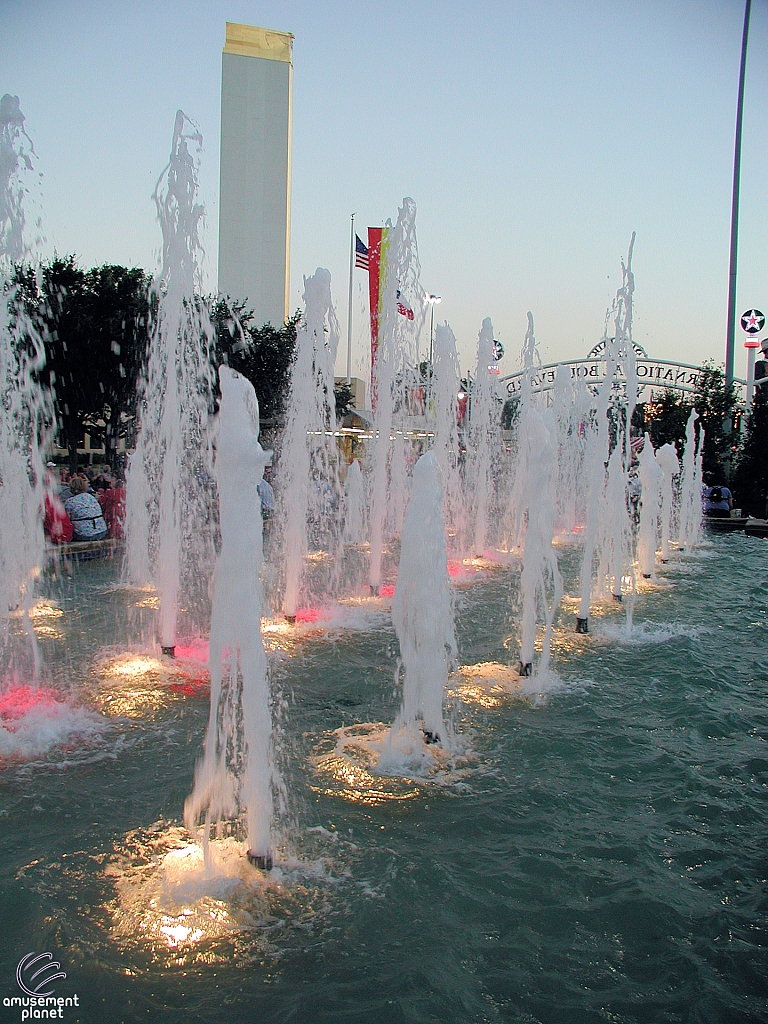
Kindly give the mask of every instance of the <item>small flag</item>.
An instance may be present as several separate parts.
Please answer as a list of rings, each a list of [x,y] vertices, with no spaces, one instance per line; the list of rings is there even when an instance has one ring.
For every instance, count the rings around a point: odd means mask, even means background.
[[[369,252],[368,248],[359,237],[356,233],[355,235],[355,266],[368,271],[369,269]]]
[[[401,294],[399,290],[397,290],[397,306],[399,314],[405,316],[412,321],[414,320],[414,313],[411,307],[401,301]]]

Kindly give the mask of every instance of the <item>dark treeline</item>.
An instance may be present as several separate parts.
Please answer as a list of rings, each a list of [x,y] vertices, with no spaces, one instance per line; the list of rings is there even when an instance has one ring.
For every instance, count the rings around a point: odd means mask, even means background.
[[[118,449],[121,439],[130,450],[136,429],[137,388],[144,366],[157,303],[150,275],[141,269],[107,265],[84,270],[72,254],[35,266],[17,264],[13,280],[26,312],[44,339],[46,362],[39,379],[53,394],[58,440],[74,470],[86,432],[105,453],[105,461],[114,467],[119,465]],[[768,472],[764,455],[768,441],[768,385],[757,389],[753,411],[743,435],[739,430],[735,388],[727,389],[723,369],[705,365],[696,391],[687,396],[671,390],[638,407],[633,422],[634,432],[648,431],[655,449],[667,442],[675,443],[680,457],[684,449],[686,424],[692,408],[698,412],[697,432],[704,429],[703,467],[706,476],[717,482],[731,481],[737,504],[750,514],[764,516],[768,497]],[[244,303],[218,297],[196,297],[208,308],[216,337],[210,353],[214,364],[227,363],[253,382],[265,428],[279,428],[282,422],[300,316],[298,312],[283,326],[255,325],[253,313]],[[336,408],[338,417],[348,411],[352,393],[343,385],[336,387]],[[508,428],[515,420],[516,400],[508,400],[502,411],[502,424]],[[735,427],[728,433],[725,428],[730,420]]]
[[[647,429],[655,449],[667,442],[675,444],[680,455],[684,449],[686,424],[692,408],[698,412],[697,431],[704,429],[703,466],[705,480],[714,483],[728,483],[733,492],[735,503],[745,513],[761,518],[765,516],[768,497],[768,465],[765,460],[768,449],[768,385],[757,387],[752,407],[742,433],[741,413],[737,407],[736,387],[727,388],[723,369],[709,364],[704,367],[696,390],[689,397],[670,390],[642,407],[642,429]],[[725,428],[730,421],[731,431]]]
[[[642,411],[640,426],[649,433],[655,449],[666,443],[674,443],[680,455],[684,450],[686,426],[692,409],[697,411],[696,436],[704,429],[703,470],[705,475],[722,477],[722,484],[731,475],[738,459],[741,440],[737,410],[737,395],[735,387],[727,388],[723,369],[706,363],[700,374],[696,390],[688,395],[669,390],[654,400],[639,407]],[[731,432],[725,429],[729,420],[732,424]]]
[[[43,338],[46,360],[39,381],[53,393],[58,443],[68,451],[68,461],[74,471],[87,432],[95,447],[105,447],[105,461],[114,466],[119,463],[118,448],[121,439],[131,449],[136,427],[137,393],[158,300],[151,289],[151,276],[141,269],[107,265],[84,270],[72,254],[35,266],[16,264],[12,282],[27,314]],[[282,417],[300,317],[298,313],[278,329],[269,324],[258,326],[244,303],[232,303],[220,297],[197,297],[208,307],[216,336],[210,357],[216,366],[225,361],[253,382],[265,426],[278,425]]]
[[[698,415],[695,429],[696,443],[704,430],[702,461],[705,480],[715,483],[728,483],[733,490],[735,502],[745,513],[765,517],[768,497],[768,465],[765,454],[768,449],[768,384],[756,389],[753,406],[742,434],[742,413],[737,406],[738,399],[735,387],[727,388],[724,369],[706,363],[699,376],[696,390],[687,395],[670,389],[650,401],[639,401],[632,419],[632,434],[639,435],[647,430],[655,450],[666,443],[674,443],[681,460],[685,448],[686,428],[691,411],[695,409]],[[519,397],[512,397],[505,402],[502,413],[502,425],[508,429],[515,425],[519,409]],[[623,425],[624,410],[618,405],[611,408],[611,445],[615,444]]]

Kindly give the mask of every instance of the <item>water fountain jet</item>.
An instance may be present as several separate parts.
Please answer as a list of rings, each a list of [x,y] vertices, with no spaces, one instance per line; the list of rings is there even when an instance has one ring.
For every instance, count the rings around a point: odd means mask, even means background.
[[[298,330],[291,376],[290,402],[277,475],[278,519],[283,523],[282,546],[285,575],[282,609],[286,621],[294,624],[304,577],[304,558],[308,551],[308,518],[318,525],[318,541],[326,540],[321,534],[337,535],[338,527],[331,507],[340,494],[334,436],[336,425],[334,394],[334,367],[339,337],[339,328],[332,302],[330,272],[319,267],[313,276],[304,279],[305,313]]]
[[[199,524],[211,522],[211,451],[207,427],[216,377],[210,356],[215,334],[206,308],[200,300],[200,259],[199,226],[205,211],[196,199],[202,136],[182,111],[177,111],[170,160],[159,179],[153,196],[163,236],[162,270],[152,287],[157,309],[151,326],[146,372],[140,391],[136,447],[128,465],[126,504],[126,566],[128,578],[136,584],[154,583],[159,597],[159,639],[162,652],[173,657],[177,636],[177,623],[182,597],[189,601],[213,558],[212,532]]]
[[[450,666],[457,653],[453,624],[452,589],[449,581],[445,535],[442,514],[442,485],[440,468],[434,452],[429,452],[419,458],[414,468],[412,495],[402,532],[400,565],[392,603],[392,619],[398,639],[405,672],[402,709],[391,729],[379,763],[385,765],[398,746],[410,744],[407,739],[418,728],[424,744],[446,744],[447,738],[443,714],[443,702]]]
[[[657,460],[664,474],[664,479],[662,483],[662,503],[661,516],[662,526],[661,559],[663,563],[668,562],[674,510],[674,481],[679,478],[681,469],[675,445],[667,443],[660,447],[656,453]]]
[[[4,306],[0,322],[0,516],[5,540],[0,546],[0,630],[7,641],[9,612],[19,606],[22,610],[23,626],[31,647],[33,679],[39,679],[41,658],[30,616],[35,597],[37,580],[45,559],[42,510],[45,502],[45,449],[51,439],[54,418],[52,397],[36,380],[46,360],[43,339],[24,307],[20,290],[11,283],[14,263],[30,254],[25,237],[24,197],[28,190],[27,176],[33,168],[34,147],[24,127],[25,120],[17,97],[6,94],[0,100],[0,298]]]
[[[641,506],[637,550],[639,567],[644,578],[650,579],[654,571],[657,543],[658,525],[663,477],[663,472],[656,458],[649,434],[646,432],[644,443],[639,455],[639,478],[641,486]]]
[[[261,631],[263,596],[261,580],[263,529],[258,505],[254,502],[257,486],[272,455],[260,446],[258,402],[252,384],[235,371],[223,365],[218,369],[222,392],[215,467],[221,526],[221,548],[215,568],[209,663],[211,682],[210,712],[203,757],[197,766],[193,791],[185,805],[185,824],[194,833],[199,816],[204,812],[206,857],[211,823],[244,809],[246,818],[248,860],[267,871],[272,867],[271,830],[273,813],[271,747],[272,730],[266,658]]]
[[[538,359],[535,339],[533,316],[529,311],[523,353],[524,373],[522,378],[520,412],[518,424],[518,463],[512,498],[512,503],[519,522],[518,535],[522,542],[523,560],[520,584],[522,593],[521,637],[518,670],[521,677],[532,676],[538,605],[542,608],[545,630],[537,673],[542,676],[549,668],[553,621],[564,590],[553,544],[554,532],[555,498],[553,490],[557,456],[554,425],[551,413],[537,408],[531,391],[530,372]]]

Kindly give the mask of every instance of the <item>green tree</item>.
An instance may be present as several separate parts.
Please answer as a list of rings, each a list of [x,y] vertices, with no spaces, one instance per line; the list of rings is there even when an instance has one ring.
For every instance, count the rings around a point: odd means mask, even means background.
[[[738,451],[739,429],[726,430],[727,421],[733,423],[737,398],[735,386],[727,387],[724,369],[709,362],[703,365],[693,397],[693,405],[699,415],[698,428],[703,428],[705,432],[703,451],[703,471],[714,476],[726,477]]]
[[[132,440],[135,424],[138,377],[145,360],[149,317],[149,275],[140,269],[111,265],[105,265],[88,271],[85,276],[86,302],[91,351],[98,364],[99,389],[102,399],[96,420],[90,423],[89,433],[105,444],[106,460],[113,466],[117,460],[117,447],[120,439]]]
[[[86,431],[97,443],[104,442],[111,464],[114,460],[118,440],[132,429],[135,416],[137,374],[145,356],[148,318],[147,275],[141,270],[107,265],[84,272],[74,255],[55,258],[37,268],[19,265],[15,268],[14,283],[19,286],[27,314],[34,320],[44,339],[46,360],[40,375],[41,384],[52,389],[60,444],[67,448],[70,466],[74,471]]]
[[[501,424],[503,429],[510,430],[515,428],[519,418],[520,412],[520,398],[518,394],[507,398],[504,402],[501,415]]]
[[[341,423],[342,418],[353,410],[353,393],[351,387],[347,385],[346,380],[338,383],[334,385],[335,412],[337,423]]]
[[[751,413],[736,466],[733,483],[735,501],[746,513],[761,518],[766,517],[766,499],[768,499],[768,451],[768,384],[757,388]]]
[[[645,429],[650,435],[654,450],[668,443],[676,445],[678,455],[682,455],[685,445],[685,431],[693,404],[684,394],[668,389],[660,396],[642,406],[645,423]]]
[[[27,313],[34,320],[44,339],[46,358],[40,377],[43,386],[50,387],[54,394],[55,413],[61,445],[68,449],[70,466],[77,468],[77,449],[82,446],[87,423],[96,416],[100,398],[97,362],[87,348],[87,313],[85,297],[85,272],[78,266],[76,256],[56,257],[39,268],[39,273],[29,266],[16,268],[15,282],[21,288]]]
[[[215,359],[217,364],[224,363],[241,373],[253,384],[259,404],[260,418],[267,425],[275,426],[282,420],[290,379],[290,369],[296,343],[297,328],[301,315],[298,311],[278,330],[269,323],[257,328],[253,323],[253,312],[246,309],[245,304],[218,297],[211,304],[211,317],[216,333]]]

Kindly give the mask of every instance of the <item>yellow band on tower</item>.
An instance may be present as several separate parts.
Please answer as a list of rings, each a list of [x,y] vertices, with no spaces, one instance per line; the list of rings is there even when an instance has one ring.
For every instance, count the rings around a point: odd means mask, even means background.
[[[256,57],[285,62],[292,64],[292,45],[294,37],[291,33],[286,33],[258,27],[226,22],[226,39],[223,52],[228,53]]]

